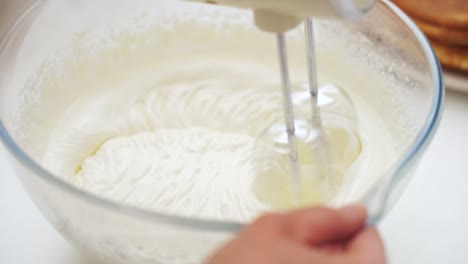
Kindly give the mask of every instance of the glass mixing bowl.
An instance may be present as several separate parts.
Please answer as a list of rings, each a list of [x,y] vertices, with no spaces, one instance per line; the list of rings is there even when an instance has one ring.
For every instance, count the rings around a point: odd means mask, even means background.
[[[112,45],[112,42],[102,41],[101,36],[110,32],[114,41],[132,41],[131,32],[144,32],[148,23],[159,23],[158,29],[177,34],[173,23],[197,23],[202,27],[210,27],[222,36],[227,36],[230,29],[240,27],[254,41],[265,43],[266,50],[271,50],[274,44],[271,37],[250,26],[250,12],[220,7],[197,5],[175,1],[134,0],[72,1],[15,1],[2,1],[6,15],[0,15],[0,29],[9,29],[0,33],[0,138],[6,147],[15,170],[35,204],[60,233],[89,256],[113,263],[198,263],[215,248],[242,228],[242,223],[187,218],[140,209],[113,202],[82,190],[44,169],[39,163],[42,144],[33,144],[28,139],[34,129],[29,122],[31,115],[43,113],[59,116],[63,107],[71,103],[80,90],[57,86],[55,92],[64,98],[58,105],[44,103],[32,113],[25,110],[31,102],[41,101],[41,86],[49,66],[60,60],[60,55],[78,49],[85,55],[101,45]],[[381,1],[364,19],[355,24],[320,20],[317,26],[318,67],[329,67],[324,71],[336,73],[334,77],[344,81],[351,76],[362,76],[363,82],[372,76],[380,76],[383,85],[370,87],[363,84],[359,89],[367,95],[369,104],[379,106],[381,118],[388,126],[399,154],[385,173],[376,176],[371,186],[358,185],[359,195],[346,199],[341,203],[360,202],[367,206],[371,217],[368,224],[375,224],[386,214],[401,194],[436,130],[441,116],[444,92],[439,64],[429,43],[412,21],[389,1]],[[221,50],[237,52],[238,47],[246,44],[229,39],[220,47],[185,31],[186,41],[171,44],[190,50],[189,42],[204,42],[207,50]],[[324,63],[319,55],[328,50],[335,52],[340,60]],[[239,56],[255,56],[259,59],[276,59],[275,54],[247,54]],[[96,69],[110,72],[115,65],[100,65],[106,69]],[[291,50],[291,60],[304,54]],[[141,40],[134,43],[136,48],[149,44]],[[132,48],[124,51],[131,54]],[[79,57],[74,63],[80,63]]]

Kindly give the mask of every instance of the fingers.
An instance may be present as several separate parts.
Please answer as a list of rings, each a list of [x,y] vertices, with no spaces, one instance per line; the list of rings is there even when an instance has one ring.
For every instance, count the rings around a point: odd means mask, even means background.
[[[368,228],[357,234],[349,243],[347,250],[348,254],[352,256],[356,259],[358,263],[371,264],[382,264],[386,263],[385,259],[385,252],[383,243],[381,238],[376,228]]]
[[[348,243],[343,245],[343,248],[338,247],[335,252],[332,245],[331,251],[327,250],[309,250],[308,253],[303,252],[298,260],[306,259],[310,259],[311,263],[336,264],[386,264],[386,258],[383,243],[376,228],[365,228],[358,232]]]
[[[332,264],[385,264],[385,257],[383,244],[375,228],[364,228],[367,215],[365,209],[360,206],[351,206],[337,210],[318,207],[320,208],[305,209],[285,214],[266,214],[247,227],[234,239],[228,243],[212,257],[208,264],[231,264],[242,263],[251,264],[284,263],[307,264],[313,263]]]
[[[338,210],[330,209],[321,207],[301,210],[291,213],[286,217],[285,222],[288,229],[288,232],[292,239],[311,245],[315,245],[327,244],[345,240],[349,238],[364,227],[367,216],[365,208],[359,205],[352,205]]]

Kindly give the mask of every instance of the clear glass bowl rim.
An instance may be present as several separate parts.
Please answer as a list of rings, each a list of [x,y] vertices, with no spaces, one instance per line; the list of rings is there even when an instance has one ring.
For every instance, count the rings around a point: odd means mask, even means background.
[[[8,152],[23,166],[48,183],[61,189],[69,194],[84,200],[89,203],[130,216],[158,223],[163,223],[177,226],[183,228],[195,229],[201,231],[224,232],[236,232],[242,229],[245,224],[234,222],[214,220],[195,219],[186,217],[175,216],[157,212],[142,209],[126,205],[92,194],[66,182],[60,178],[55,176],[46,170],[25,153],[15,142],[4,126],[2,120],[0,120],[0,139],[4,144]],[[407,150],[402,159],[393,166],[389,171],[395,172],[393,177],[397,177],[398,173],[418,157],[428,146],[436,131],[441,118],[445,93],[441,67],[439,62],[431,45],[425,36],[411,19],[401,10],[389,0],[381,0],[379,2],[389,8],[395,15],[401,19],[412,32],[421,45],[427,58],[429,58],[431,74],[435,79],[433,83],[433,98],[431,104],[431,109],[422,129],[418,134],[412,146]],[[15,31],[15,26],[19,24],[24,17],[40,4],[41,0],[39,0],[23,14],[9,30],[0,41],[0,54],[3,54],[3,48],[11,33]],[[373,224],[379,221],[382,215],[374,216]]]

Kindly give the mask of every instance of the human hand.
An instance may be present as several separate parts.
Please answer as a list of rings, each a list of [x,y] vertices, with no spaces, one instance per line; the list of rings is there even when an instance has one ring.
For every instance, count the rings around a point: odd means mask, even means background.
[[[366,210],[362,206],[354,205],[339,209],[332,209],[320,207],[300,210],[285,214],[275,213],[264,215],[248,226],[235,238],[219,250],[207,263],[212,264],[382,264],[386,263],[383,243],[376,229],[365,227],[367,216]]]

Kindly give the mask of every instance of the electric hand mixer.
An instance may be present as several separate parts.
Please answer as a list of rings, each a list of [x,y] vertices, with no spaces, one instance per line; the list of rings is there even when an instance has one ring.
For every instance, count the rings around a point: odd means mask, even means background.
[[[340,179],[333,171],[331,164],[333,159],[330,154],[329,143],[322,124],[318,102],[318,86],[316,68],[316,62],[314,42],[314,33],[312,17],[336,19],[357,19],[369,11],[375,4],[376,0],[292,0],[288,1],[284,0],[189,0],[189,1],[223,5],[253,10],[256,25],[259,29],[276,34],[281,77],[285,127],[282,137],[287,138],[287,147],[290,179],[293,197],[293,204],[297,206],[303,202],[302,176],[299,162],[298,143],[291,92],[291,83],[289,73],[286,43],[285,32],[296,27],[304,21],[305,25],[309,89],[311,101],[311,108],[310,125],[315,134],[313,146],[310,146],[320,168],[320,181],[324,185],[321,195],[326,198],[333,196],[332,186],[336,186]]]

